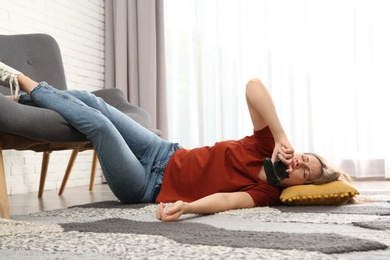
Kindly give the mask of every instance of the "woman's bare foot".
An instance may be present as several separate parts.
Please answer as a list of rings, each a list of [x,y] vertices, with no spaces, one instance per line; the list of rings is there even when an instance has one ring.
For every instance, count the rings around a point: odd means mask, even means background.
[[[27,76],[26,76],[22,73],[20,73],[17,78],[17,79],[19,83],[21,91],[22,90],[28,94],[30,94],[31,90],[37,86],[38,84],[39,83],[33,80]]]
[[[7,98],[18,103],[19,101],[20,95],[19,94],[15,96],[4,96]]]
[[[8,82],[9,86],[9,87],[11,91],[11,97],[12,95],[14,100],[19,100],[18,93],[20,89],[24,91],[29,94],[34,87],[38,85],[38,83],[22,73],[5,64],[2,62],[0,62],[0,83],[3,83],[6,87]]]

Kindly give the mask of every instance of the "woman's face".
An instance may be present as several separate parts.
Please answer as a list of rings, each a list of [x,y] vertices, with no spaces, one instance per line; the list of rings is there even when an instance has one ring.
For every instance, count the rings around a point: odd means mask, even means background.
[[[301,185],[319,179],[322,171],[320,162],[315,156],[307,154],[303,154],[295,153],[293,160],[291,164],[292,170],[289,174],[289,178],[287,178],[281,181],[281,185],[288,186]]]

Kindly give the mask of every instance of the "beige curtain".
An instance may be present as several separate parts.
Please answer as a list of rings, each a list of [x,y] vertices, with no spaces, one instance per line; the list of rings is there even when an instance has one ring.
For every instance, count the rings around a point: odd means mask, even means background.
[[[128,100],[133,104],[137,105],[144,109],[151,115],[152,121],[152,127],[160,129],[163,133],[163,138],[167,136],[166,90],[165,63],[164,28],[164,2],[160,0],[105,0],[105,75],[106,87],[113,87],[121,89],[127,96]]]

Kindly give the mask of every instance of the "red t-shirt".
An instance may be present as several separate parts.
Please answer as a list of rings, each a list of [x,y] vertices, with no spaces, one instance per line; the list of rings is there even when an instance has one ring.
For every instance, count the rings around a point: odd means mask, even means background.
[[[209,195],[220,192],[233,192],[246,191],[252,198],[257,206],[268,206],[280,204],[280,188],[274,186],[258,178],[259,172],[263,164],[264,159],[271,156],[274,148],[274,139],[268,126],[262,130],[254,131],[253,136],[248,136],[240,140],[218,142],[213,146],[208,146],[192,149],[179,149],[174,153],[169,161],[165,170],[160,193],[155,201],[160,202],[173,202],[179,200],[191,202]]]

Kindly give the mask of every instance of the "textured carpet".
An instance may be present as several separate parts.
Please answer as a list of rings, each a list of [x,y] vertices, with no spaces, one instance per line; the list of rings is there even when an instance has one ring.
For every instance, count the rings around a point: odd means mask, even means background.
[[[352,224],[360,227],[372,229],[379,230],[390,230],[390,221],[386,220],[385,221],[381,220],[377,221],[363,222],[352,222]]]
[[[182,244],[217,246],[223,246],[237,248],[257,248],[287,250],[297,249],[298,250],[317,251],[325,253],[342,253],[354,251],[362,251],[384,249],[388,247],[384,244],[373,241],[342,236],[335,234],[304,234],[275,232],[234,231],[214,227],[209,225],[198,223],[168,223],[146,222],[114,218],[86,223],[70,223],[61,225],[65,232],[75,231],[82,232],[107,233],[127,233],[163,236]]]
[[[125,205],[115,201],[100,202],[22,216],[14,216],[14,220],[0,220],[0,259],[155,259],[308,259],[390,259],[390,211],[389,194],[375,194],[376,200],[370,203],[333,207],[293,207],[281,206],[229,211],[211,215],[189,215],[182,217],[180,221],[172,223],[165,223],[155,220],[154,215],[156,205],[147,204],[133,205]]]

